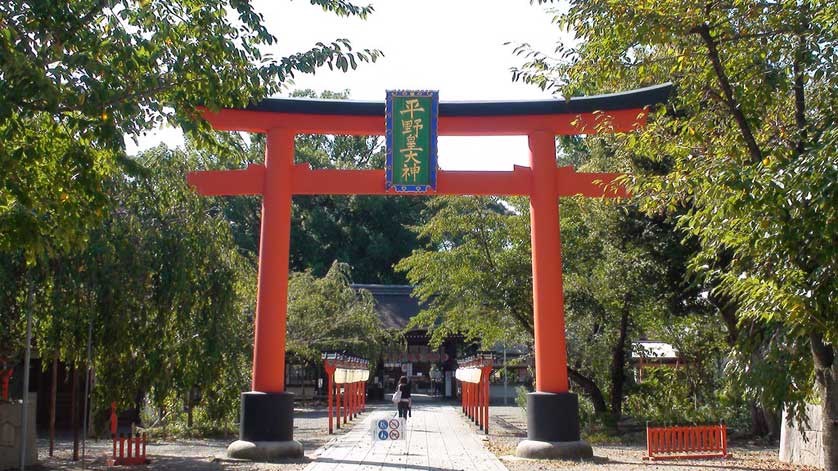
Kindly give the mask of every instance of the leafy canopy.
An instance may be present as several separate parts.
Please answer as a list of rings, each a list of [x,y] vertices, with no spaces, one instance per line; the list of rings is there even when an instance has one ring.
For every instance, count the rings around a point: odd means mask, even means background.
[[[317,364],[323,351],[344,351],[374,361],[379,355],[389,335],[383,329],[374,308],[374,299],[367,290],[356,290],[350,286],[349,266],[335,262],[323,278],[316,278],[309,272],[292,273],[289,283],[288,324],[287,349],[289,354],[308,364]]]
[[[838,233],[838,166],[835,159],[836,137],[835,121],[838,98],[838,31],[835,27],[838,9],[833,2],[695,2],[638,0],[629,2],[575,1],[556,19],[561,26],[572,29],[581,42],[576,47],[558,46],[559,58],[552,58],[522,45],[517,51],[530,57],[515,77],[570,94],[615,91],[672,80],[676,91],[670,106],[640,132],[613,137],[625,161],[649,160],[659,163],[656,173],[635,165],[633,187],[648,211],[674,211],[688,208],[678,221],[683,231],[700,239],[702,249],[693,264],[694,270],[721,281],[721,288],[740,303],[742,316],[780,321],[801,334],[822,333],[826,341],[835,345],[838,320],[834,315],[835,295],[838,290],[838,259],[833,245]]]
[[[0,169],[0,247],[25,247],[31,256],[77,241],[81,226],[94,220],[104,204],[103,182],[119,165],[130,170],[134,165],[125,158],[123,135],[137,136],[161,124],[178,126],[191,133],[207,131],[197,118],[197,104],[212,109],[245,105],[276,92],[298,72],[312,73],[323,64],[346,71],[364,61],[374,61],[381,53],[376,50],[353,51],[347,39],[316,43],[309,50],[276,58],[269,51],[278,41],[264,26],[264,19],[247,0],[116,0],[75,0],[62,2],[13,0],[0,4]],[[312,4],[339,15],[367,16],[373,10],[371,6],[360,7],[344,0],[312,0]]]
[[[612,136],[617,158],[632,165],[631,188],[648,212],[675,215],[682,233],[696,238],[700,247],[690,264],[693,272],[707,282],[730,332],[748,329],[736,347],[774,361],[784,357],[798,358],[808,350],[812,357],[772,370],[783,375],[762,374],[745,366],[747,382],[763,384],[748,394],[794,408],[814,392],[813,383],[820,385],[824,424],[835,423],[836,407],[838,320],[835,310],[838,287],[838,175],[836,114],[838,107],[838,4],[819,0],[767,2],[744,0],[730,2],[658,0],[604,1],[571,0],[567,9],[556,13],[557,24],[573,31],[579,43],[559,46],[551,56],[523,45],[515,50],[527,60],[512,76],[567,95],[607,92],[672,81],[676,92],[667,107],[658,111],[647,127],[634,134]],[[824,438],[827,469],[838,467],[837,441]],[[770,341],[769,350],[752,348]],[[748,342],[748,334],[762,342]]]

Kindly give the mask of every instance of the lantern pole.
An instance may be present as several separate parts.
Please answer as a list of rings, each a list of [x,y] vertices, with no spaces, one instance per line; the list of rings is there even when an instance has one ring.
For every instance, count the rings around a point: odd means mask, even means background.
[[[27,301],[27,311],[26,338],[24,362],[22,407],[21,416],[22,420],[21,425],[21,444],[19,462],[19,469],[23,471],[26,463],[27,446],[28,444],[27,436],[28,432],[29,382],[29,378],[31,354],[32,318],[34,290],[34,282],[30,277],[30,283]]]

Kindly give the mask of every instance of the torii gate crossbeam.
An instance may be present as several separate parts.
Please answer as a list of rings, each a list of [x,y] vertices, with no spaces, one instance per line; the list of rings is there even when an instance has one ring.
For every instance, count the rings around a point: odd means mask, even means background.
[[[556,135],[628,132],[644,125],[649,107],[665,102],[672,86],[668,84],[622,93],[557,101],[439,103],[439,135],[481,136],[502,135],[527,135],[531,165],[506,172],[437,171],[437,191],[397,194],[404,195],[528,195],[531,204],[536,390],[528,396],[528,439],[519,444],[518,455],[530,457],[590,456],[590,446],[580,441],[577,397],[568,390],[563,300],[558,197],[565,196],[610,197],[626,195],[623,188],[612,183],[619,173],[577,173],[570,167],[556,168]],[[381,135],[385,134],[384,103],[289,99],[268,99],[246,109],[224,109],[217,112],[205,111],[203,115],[216,130],[260,132],[267,135],[265,163],[240,170],[191,172],[187,179],[203,195],[263,195],[252,390],[242,395],[240,439],[227,450],[231,456],[257,458],[302,455],[302,447],[293,440],[293,397],[284,392],[285,345],[291,204],[293,194],[352,194],[397,195],[385,189],[385,170],[312,170],[307,164],[294,164],[294,141],[297,134]]]

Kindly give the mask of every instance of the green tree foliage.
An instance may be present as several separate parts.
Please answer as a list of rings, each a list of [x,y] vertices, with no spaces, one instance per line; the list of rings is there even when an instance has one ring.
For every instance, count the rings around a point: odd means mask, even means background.
[[[620,419],[630,377],[627,372],[632,340],[647,332],[655,332],[665,314],[670,315],[684,274],[683,259],[678,259],[677,241],[670,235],[668,244],[654,239],[651,234],[668,232],[665,224],[645,218],[631,204],[565,198],[562,203],[563,244],[568,351],[568,374],[575,387],[589,398],[598,416],[613,424]],[[427,249],[416,251],[397,265],[417,287],[416,294],[429,306],[411,320],[411,325],[431,328],[432,342],[440,343],[450,334],[463,334],[467,340],[480,340],[486,349],[501,341],[517,341],[531,344],[533,335],[531,250],[529,206],[527,198],[447,198],[433,201],[428,209],[434,213],[427,223],[419,227],[420,235],[431,242]],[[682,269],[668,272],[670,266],[677,266],[680,261]]]
[[[141,162],[149,171],[144,178],[127,180],[119,193],[124,198],[117,213],[126,219],[117,221],[116,230],[94,235],[93,241],[99,246],[111,248],[97,265],[101,271],[94,284],[99,291],[100,320],[106,337],[108,329],[125,329],[121,337],[126,338],[134,331],[143,333],[126,345],[129,349],[123,353],[117,347],[102,360],[113,377],[101,375],[112,384],[132,387],[127,392],[147,391],[158,406],[176,392],[180,398],[193,387],[226,398],[228,406],[234,404],[240,390],[247,384],[252,325],[249,318],[253,304],[255,279],[253,271],[237,252],[227,222],[220,213],[212,213],[212,203],[194,193],[184,182],[192,161],[185,152],[159,149],[142,155]],[[135,375],[130,383],[124,379],[122,371],[133,371]],[[122,275],[109,282],[105,278],[114,274]],[[126,282],[132,285],[132,289],[124,288]],[[144,362],[135,360],[142,354]]]
[[[665,296],[660,292],[666,285],[661,282],[666,268],[653,259],[642,244],[642,238],[638,232],[645,221],[627,205],[580,199],[568,199],[561,205],[564,219],[563,236],[566,249],[562,252],[566,269],[565,284],[568,335],[568,355],[575,360],[570,365],[570,375],[592,399],[595,411],[599,413],[609,413],[614,423],[622,416],[622,404],[628,379],[626,374],[632,341],[637,339],[652,326],[651,322],[667,313],[667,304],[661,302]],[[596,385],[608,385],[609,391]],[[585,378],[594,379],[590,384]]]
[[[164,414],[181,410],[193,389],[199,393],[199,418],[217,427],[231,422],[236,413],[240,391],[247,389],[250,381],[256,278],[255,266],[247,259],[233,237],[234,227],[224,212],[223,199],[198,196],[186,183],[186,173],[205,163],[206,153],[190,147],[187,151],[157,148],[136,157],[141,176],[122,174],[105,182],[109,200],[101,217],[103,224],[86,232],[84,242],[36,266],[35,347],[44,359],[55,355],[72,367],[84,365],[88,325],[92,323],[96,387],[93,391],[95,410],[105,410],[113,400],[125,407],[145,402]],[[323,350],[347,351],[374,360],[388,339],[375,314],[371,294],[351,289],[348,265],[335,263],[322,279],[310,273],[292,273],[289,282],[287,349],[290,359],[316,365]],[[2,252],[2,310],[13,314],[3,324],[3,336],[16,339],[7,353],[15,355],[22,342],[13,336],[21,332],[28,273],[22,251]]]
[[[138,156],[137,162],[144,170],[141,177],[121,175],[104,182],[109,199],[102,216],[102,224],[86,233],[83,242],[71,251],[56,253],[46,262],[35,266],[35,345],[42,358],[57,356],[69,366],[83,366],[88,325],[93,325],[94,367],[96,373],[95,406],[101,410],[114,400],[125,406],[134,404],[138,397],[147,397],[158,407],[171,406],[193,388],[212,393],[204,395],[216,404],[227,404],[227,409],[215,408],[219,415],[234,413],[233,405],[241,389],[247,385],[252,325],[248,318],[254,301],[255,272],[236,250],[227,220],[213,209],[212,200],[198,196],[186,183],[185,174],[194,164],[184,152],[158,148]],[[14,295],[3,298],[3,312],[20,312],[24,298],[25,261],[21,250],[2,253],[6,264],[3,276],[15,281],[3,287],[18,287]],[[22,324],[22,317],[15,315],[9,324]]]
[[[25,344],[25,324],[17,320],[25,318],[25,301],[24,297],[27,289],[26,282],[26,266],[21,257],[3,253],[0,257],[0,305],[3,309],[0,325],[0,358],[13,362],[17,360],[20,352]]]
[[[162,123],[180,127],[189,132],[203,130],[195,107],[243,106],[275,92],[297,72],[310,73],[324,65],[345,70],[356,67],[359,61],[374,61],[381,53],[375,50],[353,51],[346,39],[312,45],[309,50],[278,58],[267,52],[278,40],[263,26],[264,19],[249,1],[139,0],[95,0],[49,1],[13,0],[0,4],[0,166],[0,247],[26,247],[30,258],[76,241],[84,226],[96,220],[106,204],[104,181],[118,169],[134,167],[125,157],[123,135],[138,136]],[[373,10],[342,0],[314,0],[310,2],[338,15],[366,17]]]
[[[531,341],[533,336],[529,223],[528,201],[524,199],[511,199],[507,207],[500,198],[452,197],[439,197],[430,202],[428,210],[433,214],[424,225],[415,227],[421,237],[429,241],[429,248],[415,250],[411,255],[398,263],[397,269],[406,272],[408,280],[416,286],[414,293],[427,307],[411,320],[409,326],[429,328],[432,344],[439,345],[451,334],[462,334],[467,341],[480,341],[485,349],[500,341]]]
[[[309,272],[293,273],[289,280],[287,351],[299,361],[311,365],[319,364],[322,352],[333,351],[350,353],[363,358],[377,359],[388,336],[383,329],[374,309],[374,300],[369,291],[352,289],[348,265],[335,262],[323,278],[317,278]]]
[[[666,416],[655,416],[645,409],[631,408],[626,412],[634,417],[659,420],[679,415],[685,420],[695,420],[696,413],[681,406],[693,398],[711,394],[722,384],[719,366],[721,333],[715,328],[703,328],[712,312],[709,303],[699,294],[702,287],[687,276],[687,262],[696,249],[695,239],[684,239],[676,232],[671,218],[664,215],[644,215],[634,201],[596,200],[585,198],[567,198],[562,201],[565,279],[567,317],[570,357],[585,360],[571,365],[571,379],[579,372],[596,382],[588,383],[579,377],[579,383],[591,398],[596,412],[604,414],[607,410],[609,422],[614,426],[623,414],[623,398],[643,397],[649,387],[637,389],[628,366],[630,355],[644,353],[632,346],[632,342],[645,338],[667,342],[675,346],[681,360],[680,377],[688,385],[686,398],[667,393],[676,399]],[[614,170],[614,155],[607,138],[574,138],[560,138],[561,161],[575,164],[586,170]],[[709,406],[709,413],[719,412],[719,407]],[[598,390],[598,385],[607,385],[607,389]]]
[[[836,104],[838,100],[838,7],[834,2],[816,1],[784,2],[699,2],[635,0],[627,2],[571,1],[568,10],[557,17],[560,24],[573,30],[580,41],[576,47],[561,47],[558,61],[525,47],[518,49],[530,58],[516,76],[568,94],[580,92],[606,92],[672,80],[676,90],[671,102],[641,133],[614,137],[620,155],[628,161],[640,157],[659,164],[657,173],[636,167],[632,187],[648,211],[683,211],[678,220],[680,229],[700,240],[700,249],[691,267],[715,287],[713,295],[725,297],[719,311],[732,310],[725,323],[736,339],[744,338],[735,330],[757,321],[756,329],[767,342],[782,342],[772,348],[794,355],[810,351],[812,366],[786,369],[785,387],[761,388],[778,394],[775,401],[797,408],[816,382],[822,403],[826,468],[838,470],[838,364],[835,360],[838,325],[835,309],[838,284],[835,243],[838,233],[838,167],[836,163]]]

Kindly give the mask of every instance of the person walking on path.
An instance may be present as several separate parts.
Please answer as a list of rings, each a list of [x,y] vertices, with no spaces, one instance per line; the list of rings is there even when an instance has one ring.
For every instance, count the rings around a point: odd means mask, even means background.
[[[397,391],[399,394],[399,399],[397,403],[398,413],[398,417],[407,419],[411,411],[411,386],[408,382],[406,377],[402,376],[399,380],[399,383],[397,387]]]

